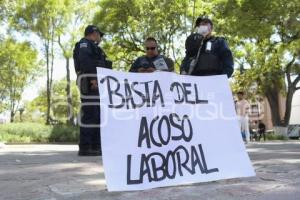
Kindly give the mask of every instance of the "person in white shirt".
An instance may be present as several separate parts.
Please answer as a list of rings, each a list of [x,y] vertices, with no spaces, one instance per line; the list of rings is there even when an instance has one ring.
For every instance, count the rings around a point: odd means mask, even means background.
[[[249,102],[245,99],[245,95],[243,91],[242,93],[241,91],[237,93],[238,100],[236,103],[236,110],[238,118],[240,123],[241,131],[243,138],[246,143],[250,141],[249,123],[249,117],[248,117],[250,106]]]

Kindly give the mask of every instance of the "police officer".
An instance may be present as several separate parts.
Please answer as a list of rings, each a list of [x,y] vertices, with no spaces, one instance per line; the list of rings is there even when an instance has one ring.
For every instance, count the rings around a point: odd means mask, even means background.
[[[230,78],[233,72],[233,58],[232,53],[223,37],[216,37],[212,35],[213,25],[212,21],[208,18],[203,17],[199,17],[196,21],[195,28],[196,32],[190,35],[186,40],[185,45],[186,51],[186,55],[182,62],[180,70],[181,74],[185,74],[199,76],[215,75],[226,74]]]
[[[77,42],[73,51],[73,55],[75,70],[77,74],[77,81],[81,94],[81,108],[80,131],[80,135],[79,150],[78,155],[83,156],[92,156],[101,155],[100,128],[99,124],[100,122],[100,118],[99,93],[98,89],[96,72],[96,67],[112,68],[112,62],[106,59],[106,56],[102,49],[98,46],[101,41],[104,34],[94,25],[88,25],[85,30],[84,34],[84,38]]]
[[[174,71],[174,63],[171,59],[159,54],[157,41],[152,37],[150,37],[146,39],[145,44],[145,55],[137,58],[132,65],[129,71],[131,72],[135,72],[146,73],[157,71]]]

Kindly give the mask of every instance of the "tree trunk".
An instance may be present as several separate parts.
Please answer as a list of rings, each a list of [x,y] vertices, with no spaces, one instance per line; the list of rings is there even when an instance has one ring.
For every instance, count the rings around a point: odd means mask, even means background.
[[[10,122],[13,123],[14,121],[15,114],[13,110],[11,110],[10,115]]]
[[[280,107],[279,100],[280,90],[276,87],[272,87],[267,89],[266,96],[270,105],[271,109],[272,120],[274,132],[278,134],[287,135],[287,127],[288,127],[291,114],[293,96],[295,92],[295,89],[291,87],[288,88],[287,94],[285,102],[285,110],[283,119],[280,115]]]
[[[284,126],[288,126],[289,124],[289,122],[291,114],[292,104],[293,96],[295,92],[295,89],[291,87],[289,87],[288,90],[285,104],[286,106],[284,118],[283,122]]]
[[[23,122],[23,111],[20,111],[20,122]]]
[[[282,120],[280,115],[279,106],[279,96],[280,92],[279,88],[275,87],[271,87],[267,89],[265,94],[267,98],[270,105],[271,111],[272,120],[273,126],[283,126]]]
[[[50,84],[50,75],[49,70],[50,72],[49,67],[50,69],[49,64],[49,41],[47,38],[47,41],[45,41],[46,60],[46,65],[47,71],[46,69],[47,77],[47,86],[46,90],[47,96],[47,105],[46,120],[46,124],[49,125],[50,123],[50,111],[51,101]]]
[[[67,98],[67,104],[68,102],[67,111],[67,124],[74,125],[74,116],[72,108],[73,108],[72,98],[71,89],[70,73],[69,64],[69,59],[70,58],[66,57],[66,69],[67,75],[66,73],[67,84],[66,88]]]
[[[50,124],[52,120],[51,115],[51,109],[52,87],[53,75],[54,57],[54,27],[53,27],[50,33],[51,35],[51,39],[47,39],[47,42],[45,46],[46,50],[46,54],[47,72],[47,109],[46,124],[48,125]]]

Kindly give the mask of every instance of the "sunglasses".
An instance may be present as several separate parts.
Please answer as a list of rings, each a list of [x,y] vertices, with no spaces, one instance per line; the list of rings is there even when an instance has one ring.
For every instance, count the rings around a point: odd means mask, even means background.
[[[146,47],[146,50],[155,50],[157,48],[155,47]]]

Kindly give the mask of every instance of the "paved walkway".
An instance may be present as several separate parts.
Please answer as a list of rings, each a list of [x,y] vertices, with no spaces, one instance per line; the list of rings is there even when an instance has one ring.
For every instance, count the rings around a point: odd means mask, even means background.
[[[257,176],[252,178],[225,180],[214,182],[172,187],[154,189],[136,192],[108,192],[105,188],[105,182],[102,165],[100,157],[77,157],[77,145],[12,145],[0,146],[0,200],[45,200],[76,199],[80,200],[89,199],[113,200],[124,199],[136,200],[143,198],[143,200],[198,200],[202,199],[225,200],[242,200],[246,199],[257,200],[267,199],[278,200],[293,200],[300,199],[300,141],[288,141],[284,142],[252,143],[247,145],[250,156],[256,170]]]

